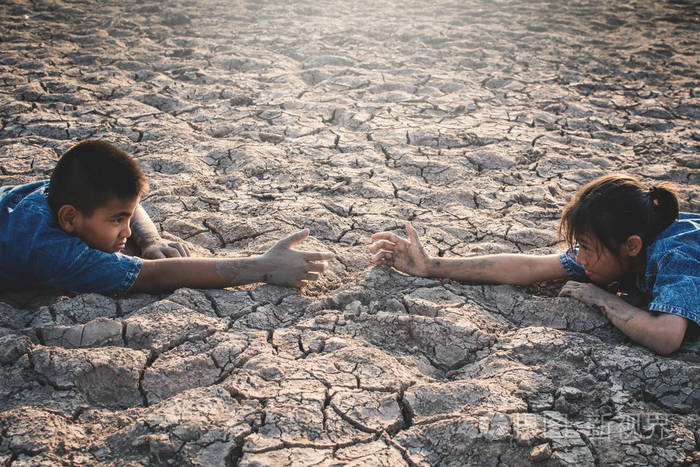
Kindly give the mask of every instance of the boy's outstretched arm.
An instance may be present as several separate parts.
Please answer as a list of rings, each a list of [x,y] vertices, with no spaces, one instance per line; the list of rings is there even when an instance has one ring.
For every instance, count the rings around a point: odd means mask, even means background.
[[[374,255],[372,259],[375,264],[389,266],[408,274],[426,277],[447,278],[467,282],[498,284],[526,285],[548,280],[566,279],[567,275],[557,255],[534,256],[522,254],[502,254],[460,258],[431,258],[425,253],[414,227],[407,221],[408,240],[390,232],[380,232],[372,235],[373,244],[368,249]]]
[[[661,355],[667,355],[677,350],[682,343],[687,327],[687,320],[681,316],[665,313],[653,314],[647,311],[631,305],[615,294],[610,293],[590,283],[581,283],[570,281],[562,289],[559,295],[571,297],[598,308],[611,322],[615,326],[632,340]]]
[[[185,257],[190,256],[190,252],[186,244],[178,242],[167,241],[162,239],[156,227],[145,210],[139,203],[131,219],[130,226],[132,234],[132,238],[141,251],[141,256],[145,259],[156,259],[170,257]]]
[[[291,249],[294,245],[308,238],[309,230],[305,229],[277,242],[269,251],[262,255],[243,258],[170,258],[150,260],[144,260],[139,276],[130,290],[140,292],[159,292],[181,287],[204,288],[222,288],[237,285],[260,282],[279,285],[299,287],[306,282],[316,281],[325,268],[324,261],[335,258],[332,253],[308,252]]]

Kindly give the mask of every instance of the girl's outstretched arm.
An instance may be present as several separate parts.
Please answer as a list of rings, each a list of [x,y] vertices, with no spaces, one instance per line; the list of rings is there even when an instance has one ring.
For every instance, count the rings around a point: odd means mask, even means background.
[[[467,282],[497,284],[527,285],[548,280],[562,280],[568,278],[557,254],[541,256],[518,254],[503,254],[458,258],[428,257],[421,244],[416,231],[408,221],[406,227],[408,239],[399,236],[391,232],[381,232],[372,235],[373,244],[368,249],[374,255],[372,259],[375,264],[393,267],[398,271],[417,276],[452,279]]]
[[[617,295],[608,292],[590,283],[581,283],[570,281],[562,289],[559,295],[572,297],[597,308],[619,329],[632,340],[644,346],[661,355],[667,355],[677,350],[683,341],[687,326],[687,320],[680,316],[661,312],[657,315],[629,304]]]

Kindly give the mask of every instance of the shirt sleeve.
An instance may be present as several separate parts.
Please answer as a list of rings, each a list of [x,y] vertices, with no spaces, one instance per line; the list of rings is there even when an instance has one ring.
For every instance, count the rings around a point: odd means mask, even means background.
[[[584,267],[576,261],[575,257],[576,255],[576,251],[570,248],[569,250],[559,255],[560,261],[569,278],[581,282],[590,282],[590,280],[585,273]]]
[[[664,312],[679,315],[700,324],[700,261],[690,256],[681,251],[675,250],[669,252],[661,257],[657,264],[656,277],[651,291],[652,299],[649,305],[649,310]]]
[[[139,258],[127,256],[119,253],[107,253],[91,248],[81,240],[76,238],[70,238],[68,242],[62,242],[60,250],[54,247],[49,251],[38,252],[34,270],[35,275],[40,283],[47,286],[77,292],[120,292],[127,291],[134,283],[141,269],[143,260]]]

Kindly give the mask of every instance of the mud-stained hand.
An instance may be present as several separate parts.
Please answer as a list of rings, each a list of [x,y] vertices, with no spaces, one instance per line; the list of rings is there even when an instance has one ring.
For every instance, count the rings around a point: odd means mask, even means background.
[[[413,275],[423,276],[427,276],[429,272],[430,259],[423,249],[416,231],[413,227],[410,222],[406,222],[406,230],[408,234],[408,240],[391,232],[381,232],[373,234],[371,238],[374,242],[369,246],[369,251],[374,254],[372,258],[373,263],[377,265],[390,266],[401,272]]]
[[[325,261],[334,259],[335,255],[330,253],[295,250],[291,248],[306,239],[309,234],[309,229],[304,229],[279,241],[267,252],[262,257],[265,271],[264,281],[270,284],[299,287],[309,282],[316,281],[325,269]]]
[[[560,296],[572,297],[597,309],[619,329],[636,341],[652,349],[658,349],[655,335],[659,332],[663,332],[662,323],[654,318],[651,322],[647,319],[651,317],[649,312],[627,303],[615,294],[606,291],[590,283],[581,283],[570,281],[560,290]],[[685,332],[685,327],[682,327],[683,317],[680,322],[672,324],[672,336],[678,338],[671,351],[678,348]],[[627,324],[635,318],[641,316],[641,324],[635,325],[646,327],[640,332],[640,328],[629,328]],[[662,338],[661,342],[668,343],[667,338]],[[655,350],[662,352],[666,351],[662,350]]]
[[[584,283],[573,281],[568,281],[562,288],[559,293],[559,296],[573,298],[592,306],[601,307],[605,305],[605,300],[613,295],[592,283]]]
[[[190,257],[190,250],[186,244],[178,242],[169,242],[161,239],[153,243],[144,248],[141,253],[141,257],[145,259],[157,259],[177,257]]]

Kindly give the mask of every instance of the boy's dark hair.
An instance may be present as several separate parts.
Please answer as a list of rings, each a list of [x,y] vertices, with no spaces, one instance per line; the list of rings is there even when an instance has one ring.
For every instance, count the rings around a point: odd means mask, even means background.
[[[653,187],[648,187],[633,177],[617,174],[612,174],[595,179],[580,189],[572,200],[568,203],[563,212],[559,228],[559,232],[570,248],[574,248],[576,238],[585,235],[593,235],[608,250],[617,256],[620,245],[633,235],[640,235],[645,249],[655,237],[669,226],[679,216],[679,202],[675,192],[668,183]]]
[[[49,185],[47,198],[52,211],[56,216],[61,206],[69,204],[75,206],[83,215],[90,216],[96,208],[104,205],[115,197],[121,199],[132,199],[143,195],[148,189],[146,178],[138,164],[126,152],[107,142],[96,140],[84,140],[71,147],[59,160],[52,174]]]

